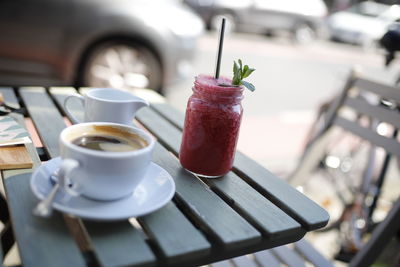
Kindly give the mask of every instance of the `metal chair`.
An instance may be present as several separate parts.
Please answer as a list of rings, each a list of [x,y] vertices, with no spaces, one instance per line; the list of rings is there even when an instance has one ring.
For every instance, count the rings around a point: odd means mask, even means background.
[[[328,154],[326,146],[331,136],[333,127],[339,128],[369,143],[370,147],[363,171],[359,173],[361,177],[360,182],[352,191],[352,199],[347,202],[340,218],[326,229],[338,229],[346,220],[354,230],[358,232],[358,240],[353,240],[358,250],[362,245],[362,235],[371,231],[376,224],[372,219],[388,169],[389,163],[393,156],[400,160],[400,144],[397,137],[400,126],[400,88],[382,84],[362,78],[358,78],[352,73],[347,81],[341,93],[329,106],[326,112],[324,123],[315,133],[308,145],[298,167],[290,177],[290,181],[295,184],[301,184],[301,180],[308,177],[314,171],[324,165]],[[354,255],[350,254],[347,259],[343,253],[339,253],[338,258],[347,261]],[[384,156],[378,159],[377,155],[378,148],[383,151]],[[365,222],[364,227],[358,227],[352,226],[361,221]],[[382,134],[382,129],[386,130],[386,134]],[[382,160],[377,164],[379,159]]]

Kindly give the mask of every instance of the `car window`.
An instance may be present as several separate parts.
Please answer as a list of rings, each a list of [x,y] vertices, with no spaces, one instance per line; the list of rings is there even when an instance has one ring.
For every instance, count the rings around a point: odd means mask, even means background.
[[[388,20],[392,21],[396,20],[400,18],[400,6],[396,5],[393,5],[380,15],[379,18]]]
[[[377,17],[389,9],[390,6],[386,5],[368,2],[364,2],[353,6],[348,9],[348,12],[362,15],[372,17]]]
[[[262,10],[263,9],[268,10],[279,11],[298,14],[311,15],[324,16],[326,13],[326,6],[323,1],[319,0],[305,0],[301,1],[295,0],[255,0],[254,3],[255,7]]]

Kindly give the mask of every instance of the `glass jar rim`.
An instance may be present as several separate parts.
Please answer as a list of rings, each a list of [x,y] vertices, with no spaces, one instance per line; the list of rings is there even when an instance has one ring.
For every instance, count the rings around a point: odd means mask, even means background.
[[[221,77],[217,79],[209,75],[199,75],[195,77],[194,90],[208,93],[212,93],[227,97],[232,96],[237,96],[242,94],[244,87],[240,85],[232,85],[230,79],[226,77]]]

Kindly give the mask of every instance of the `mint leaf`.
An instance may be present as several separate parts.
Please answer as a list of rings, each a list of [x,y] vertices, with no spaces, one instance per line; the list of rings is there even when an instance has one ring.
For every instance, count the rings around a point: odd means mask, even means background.
[[[253,92],[254,90],[255,92],[255,86],[252,84],[248,82],[242,80],[241,83],[242,84],[248,89]]]
[[[242,74],[242,78],[246,78],[251,75],[251,73],[255,71],[255,69],[249,68],[245,68],[249,66],[246,65],[244,68],[244,73]]]
[[[233,73],[236,74],[238,69],[239,69],[239,68],[238,64],[234,61],[233,69]]]
[[[241,72],[239,68],[238,67],[234,73],[234,77],[232,83],[235,85],[240,85],[241,77],[240,79],[241,75]]]
[[[248,77],[256,70],[252,68],[251,69],[248,65],[244,65],[244,67],[241,59],[238,59],[238,63],[237,64],[234,60],[233,71],[232,85],[243,85],[250,90],[253,91],[255,90],[255,86],[249,82],[243,81],[243,79]]]
[[[241,77],[242,79],[246,77],[248,76],[245,76],[247,71],[248,71],[249,68],[248,65],[245,65],[243,69],[242,76]]]

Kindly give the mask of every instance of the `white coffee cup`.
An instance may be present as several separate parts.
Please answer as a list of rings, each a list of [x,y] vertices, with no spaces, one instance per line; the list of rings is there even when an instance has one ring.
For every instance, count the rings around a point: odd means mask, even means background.
[[[132,94],[129,92],[111,88],[96,88],[88,91],[84,96],[77,94],[69,95],[64,102],[64,108],[67,114],[71,119],[74,124],[81,123],[71,112],[68,108],[68,102],[74,98],[80,100],[82,103],[84,111],[84,122],[110,122],[131,125],[133,124],[133,120],[138,109],[145,106],[149,106],[149,103],[145,100]]]
[[[151,135],[136,127],[119,124],[99,122],[93,123],[83,123],[74,125],[67,128],[62,131],[59,138],[62,162],[59,169],[58,176],[60,185],[65,185],[64,190],[72,196],[81,195],[92,199],[101,200],[115,200],[131,194],[135,188],[143,179],[152,159],[152,152],[155,144],[155,140]],[[101,136],[96,139],[107,138],[114,138],[126,141],[130,150],[132,144],[138,143],[140,148],[135,150],[121,151],[114,151],[111,143],[113,149],[109,150],[110,143],[94,142],[89,144],[99,144],[106,148],[105,151],[81,146],[76,143],[78,139],[82,145],[89,145],[83,141],[94,137],[92,136]]]

